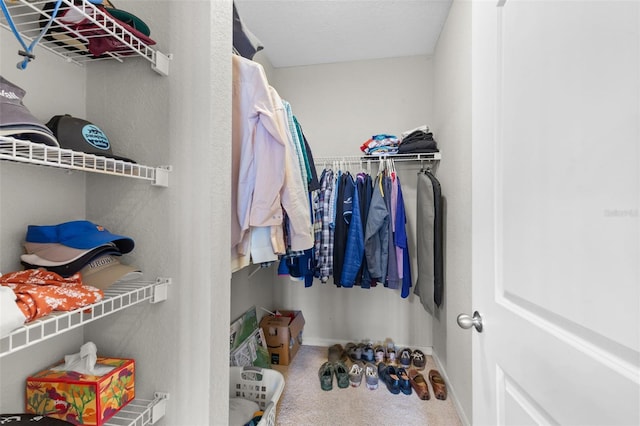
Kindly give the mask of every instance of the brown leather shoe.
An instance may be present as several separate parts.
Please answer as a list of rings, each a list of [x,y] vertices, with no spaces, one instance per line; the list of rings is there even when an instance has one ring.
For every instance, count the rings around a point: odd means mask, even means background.
[[[415,369],[411,369],[408,371],[409,381],[412,387],[420,399],[425,400],[430,400],[430,394],[428,385],[423,375]]]
[[[428,374],[429,380],[431,384],[436,398],[442,400],[446,400],[447,396],[447,390],[446,385],[443,379],[438,371],[431,369]]]

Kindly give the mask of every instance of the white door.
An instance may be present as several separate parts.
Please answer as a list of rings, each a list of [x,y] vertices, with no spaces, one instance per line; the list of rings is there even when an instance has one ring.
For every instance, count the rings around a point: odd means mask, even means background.
[[[532,424],[587,425],[640,425],[640,244],[639,221],[640,167],[640,1],[542,1],[508,0],[500,2],[478,1],[472,6],[473,94],[473,304],[483,317],[484,332],[473,331],[473,425],[528,425]]]

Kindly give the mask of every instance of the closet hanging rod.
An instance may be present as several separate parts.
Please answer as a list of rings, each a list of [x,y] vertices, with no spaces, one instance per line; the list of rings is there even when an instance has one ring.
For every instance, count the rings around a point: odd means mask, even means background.
[[[395,162],[437,160],[441,160],[441,152],[435,152],[433,153],[423,153],[401,154],[377,155],[346,156],[324,156],[314,157],[314,162],[319,163],[324,163],[338,161],[349,163],[358,163],[370,161],[378,161],[381,159],[391,159]]]

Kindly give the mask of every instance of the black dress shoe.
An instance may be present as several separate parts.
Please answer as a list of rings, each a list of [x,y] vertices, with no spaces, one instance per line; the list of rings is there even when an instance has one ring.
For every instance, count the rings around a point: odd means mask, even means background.
[[[400,386],[399,379],[397,371],[395,367],[390,365],[386,365],[383,363],[378,363],[378,371],[380,379],[384,382],[388,390],[393,394],[400,394]]]

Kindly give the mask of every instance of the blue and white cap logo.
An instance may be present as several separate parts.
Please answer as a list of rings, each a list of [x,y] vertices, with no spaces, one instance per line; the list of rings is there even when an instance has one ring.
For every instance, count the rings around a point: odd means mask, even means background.
[[[110,150],[110,144],[108,138],[97,126],[90,124],[84,126],[82,130],[82,134],[86,142],[97,149],[104,150]]]

